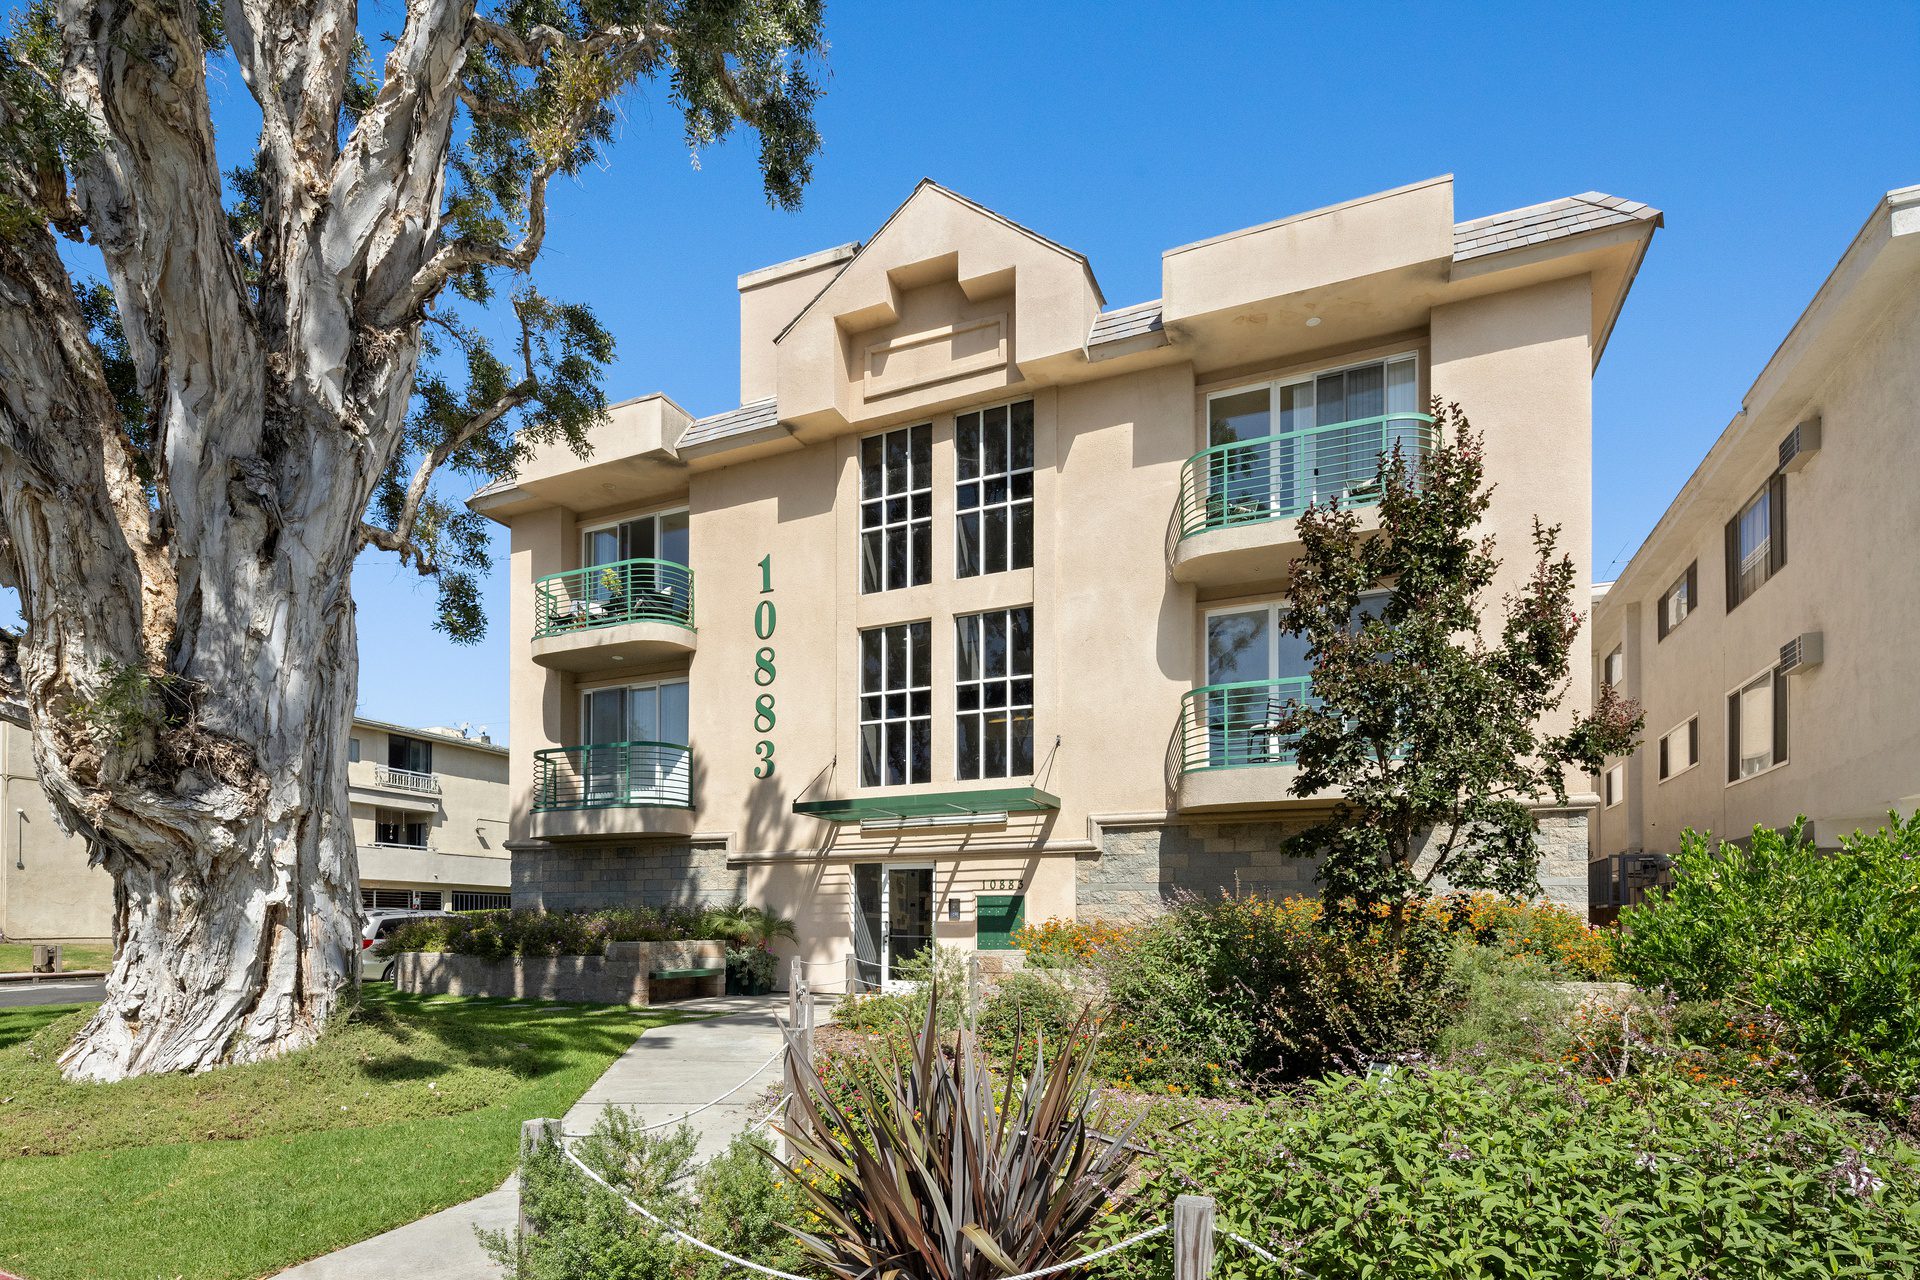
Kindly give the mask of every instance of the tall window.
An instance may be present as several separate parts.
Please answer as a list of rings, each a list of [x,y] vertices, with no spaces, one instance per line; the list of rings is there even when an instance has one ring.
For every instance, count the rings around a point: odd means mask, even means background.
[[[1604,664],[1604,682],[1618,690],[1624,686],[1624,653],[1622,647],[1617,646],[1606,656]]]
[[[1606,769],[1604,776],[1604,802],[1606,807],[1614,807],[1624,798],[1625,790],[1624,765],[1618,764]]]
[[[1730,611],[1752,594],[1786,563],[1785,477],[1776,473],[1742,508],[1725,528],[1727,586],[1727,607]]]
[[[1773,669],[1761,674],[1728,696],[1728,780],[1733,783],[1787,762],[1787,680]]]
[[[866,437],[861,444],[861,588],[864,594],[929,583],[931,563],[931,424],[921,424]]]
[[[872,786],[927,782],[930,778],[931,690],[929,641],[930,623],[919,621],[861,631],[860,757],[862,786]]]
[[[388,764],[390,768],[420,773],[433,773],[432,742],[420,739],[393,734],[388,736]]]
[[[1698,720],[1696,716],[1665,734],[1659,739],[1658,756],[1659,778],[1664,780],[1686,771],[1698,763]]]
[[[380,808],[374,810],[376,844],[420,848],[428,847],[428,821],[426,815],[404,811]]]
[[[956,617],[956,775],[962,779],[1012,777],[1032,774],[1034,765],[1033,720],[1034,696],[1031,606]]]
[[[1407,355],[1252,388],[1242,388],[1209,397],[1205,519],[1209,525],[1292,517],[1313,501],[1332,499],[1358,504],[1378,495],[1379,458],[1397,445],[1410,454],[1417,445],[1423,424],[1413,416],[1419,410],[1416,357]]]
[[[1697,591],[1697,562],[1689,565],[1683,573],[1669,588],[1662,598],[1657,623],[1658,638],[1662,640],[1682,623],[1692,611]]]
[[[1033,557],[1033,402],[1029,400],[965,414],[956,417],[956,576],[966,577],[1032,567]]]

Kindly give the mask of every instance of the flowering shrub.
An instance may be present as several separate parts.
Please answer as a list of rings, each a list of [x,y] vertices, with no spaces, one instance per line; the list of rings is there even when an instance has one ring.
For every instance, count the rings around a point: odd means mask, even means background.
[[[1621,967],[1642,985],[1666,987],[1682,1000],[1715,1002],[1717,1017],[1706,1018],[1704,1044],[1718,1052],[1739,1052],[1748,1026],[1763,1029],[1766,1043],[1750,1051],[1762,1057],[1789,1051],[1794,1072],[1822,1094],[1914,1121],[1920,1111],[1920,815],[1872,834],[1849,837],[1839,851],[1818,851],[1797,827],[1786,833],[1757,828],[1747,849],[1688,833],[1675,860],[1673,887],[1622,913]]]
[[[703,928],[702,913],[672,909],[626,908],[586,912],[533,909],[491,910],[421,918],[396,928],[376,946],[376,954],[387,957],[400,952],[445,952],[495,960],[513,957],[541,958],[565,955],[604,955],[607,943],[618,941],[674,941],[713,936]]]
[[[1747,1097],[1665,1076],[1617,1084],[1568,1079],[1537,1067],[1506,1067],[1479,1074],[1416,1068],[1399,1069],[1383,1081],[1341,1076],[1263,1106],[1210,1113],[1159,1140],[1138,1195],[1099,1225],[1088,1245],[1114,1242],[1168,1217],[1176,1194],[1198,1190],[1216,1197],[1219,1229],[1247,1238],[1283,1260],[1276,1269],[1224,1234],[1218,1238],[1214,1275],[1231,1280],[1303,1275],[1322,1280],[1532,1277],[1536,1280],[1636,1277],[1747,1280],[1912,1275],[1920,1265],[1920,1154],[1880,1127],[1840,1113],[1783,1099]],[[1163,1237],[1094,1265],[1090,1274],[1112,1280],[1170,1275],[1170,1242]]]
[[[1044,966],[1051,964],[1080,964],[1093,961],[1124,946],[1134,933],[1133,927],[1099,920],[1078,920],[1051,918],[1036,924],[1023,925],[1013,936],[1013,943],[1026,954],[1029,963]]]
[[[1615,935],[1609,930],[1592,927],[1570,909],[1548,902],[1535,902],[1488,893],[1453,894],[1428,903],[1424,908],[1449,930],[1512,957],[1538,961],[1550,977],[1566,980],[1605,981],[1617,976],[1614,957]]]

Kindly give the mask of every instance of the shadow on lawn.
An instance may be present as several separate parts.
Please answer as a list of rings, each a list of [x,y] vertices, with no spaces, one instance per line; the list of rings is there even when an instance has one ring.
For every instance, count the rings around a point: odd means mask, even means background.
[[[46,1025],[63,1017],[87,1009],[87,1005],[64,1005],[25,1006],[0,1009],[0,1050],[29,1039]]]
[[[535,1005],[479,999],[462,999],[456,1004],[441,1003],[444,997],[421,997],[393,992],[366,995],[351,1017],[378,1026],[383,1033],[405,1046],[406,1051],[370,1061],[363,1070],[376,1079],[402,1080],[429,1077],[457,1063],[503,1070],[528,1081],[566,1068],[562,1054],[592,1052],[616,1056],[633,1042],[637,1014],[647,1029],[680,1021],[678,1015],[616,1007],[596,1008],[573,1005]]]

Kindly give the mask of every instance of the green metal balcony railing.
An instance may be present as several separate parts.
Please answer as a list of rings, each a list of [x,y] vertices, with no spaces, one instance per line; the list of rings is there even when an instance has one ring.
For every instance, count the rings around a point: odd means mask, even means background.
[[[662,622],[694,629],[693,573],[686,565],[658,559],[632,559],[549,575],[535,580],[536,639],[586,629],[642,621]]]
[[[613,808],[691,808],[690,748],[683,744],[635,741],[536,750],[533,807],[534,811]]]
[[[1416,413],[1394,413],[1277,435],[1216,445],[1197,453],[1183,465],[1178,502],[1173,521],[1174,541],[1203,531],[1298,517],[1311,503],[1332,501],[1347,507],[1366,506],[1380,499],[1379,475],[1383,458],[1398,448],[1414,460],[1425,454],[1438,439],[1432,416]]]
[[[1288,711],[1312,701],[1311,682],[1306,676],[1280,679],[1223,683],[1202,686],[1183,694],[1181,716],[1169,747],[1169,771],[1175,775],[1199,770],[1293,763],[1295,746],[1281,726]]]

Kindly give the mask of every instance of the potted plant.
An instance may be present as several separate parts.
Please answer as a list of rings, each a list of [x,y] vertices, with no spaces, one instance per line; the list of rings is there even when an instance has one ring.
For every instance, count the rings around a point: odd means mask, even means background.
[[[726,952],[726,989],[731,994],[764,995],[772,992],[777,965],[776,957],[769,949],[757,946],[729,947]]]

